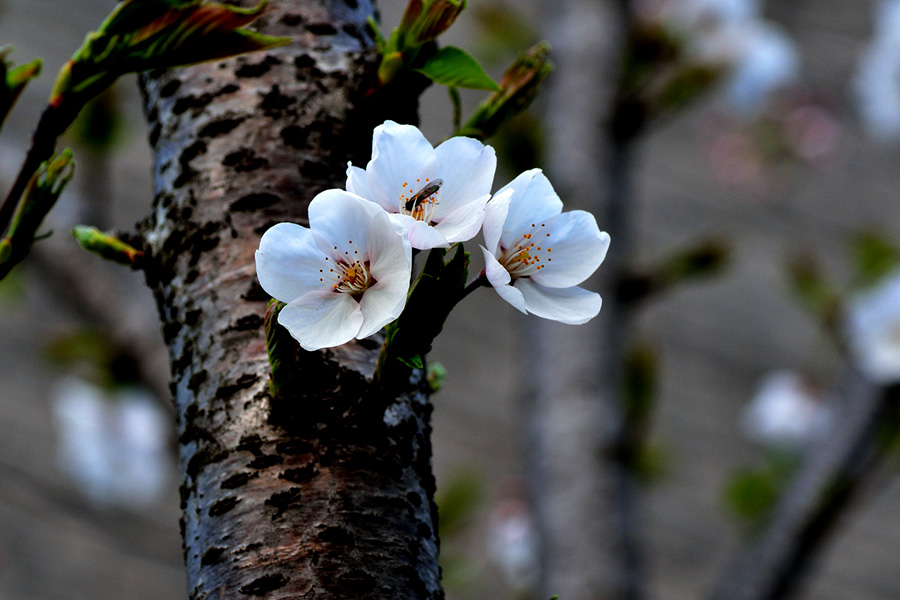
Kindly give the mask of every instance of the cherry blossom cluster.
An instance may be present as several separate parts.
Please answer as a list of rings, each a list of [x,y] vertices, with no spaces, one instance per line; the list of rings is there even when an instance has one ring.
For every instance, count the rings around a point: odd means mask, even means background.
[[[411,280],[414,252],[447,247],[470,240],[483,230],[485,270],[474,282],[492,286],[503,299],[524,313],[570,324],[583,324],[599,313],[601,296],[579,287],[604,260],[610,236],[600,231],[592,214],[584,211],[563,211],[561,201],[540,169],[527,170],[492,196],[490,192],[496,168],[495,150],[471,138],[453,137],[434,148],[416,127],[387,121],[374,130],[372,158],[364,169],[348,165],[346,189],[327,190],[314,197],[309,206],[309,227],[279,222],[263,235],[256,256],[257,275],[264,290],[285,305],[277,319],[307,351],[330,347],[369,336],[397,318],[404,309]]]

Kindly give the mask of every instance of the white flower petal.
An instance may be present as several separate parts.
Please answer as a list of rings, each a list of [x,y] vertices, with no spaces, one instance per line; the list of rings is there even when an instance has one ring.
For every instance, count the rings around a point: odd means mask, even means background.
[[[576,210],[565,212],[547,221],[543,233],[533,239],[543,249],[548,251],[540,255],[546,259],[541,261],[543,268],[531,276],[535,282],[546,286],[559,288],[577,285],[589,277],[599,266],[605,258],[610,242],[608,234],[600,231],[592,214],[585,211]]]
[[[369,189],[367,172],[363,169],[353,166],[348,162],[346,186],[347,191],[367,199],[376,200],[372,197],[371,190]]]
[[[437,176],[443,179],[439,204],[435,213],[436,217],[453,212],[460,207],[490,194],[497,162],[494,149],[474,139],[463,137],[453,137],[440,144],[434,151],[437,158]]]
[[[489,282],[501,297],[504,300],[520,311],[527,314],[524,297],[521,292],[510,284],[511,280],[511,276],[506,270],[487,249],[481,246],[485,262],[485,274]]]
[[[366,168],[369,189],[372,195],[370,199],[375,201],[390,211],[397,212],[401,191],[410,190],[412,195],[418,191],[416,178],[434,178],[436,160],[433,148],[418,128],[410,125],[401,125],[391,121],[387,121],[375,128],[373,136],[373,155]]]
[[[483,225],[483,234],[486,248],[494,255],[499,254],[499,247],[500,239],[508,213],[511,199],[514,192],[510,187],[504,191],[494,195],[490,200],[485,207],[485,215]]]
[[[543,222],[558,214],[562,211],[563,205],[546,176],[541,173],[540,169],[533,169],[524,172],[498,191],[498,195],[509,189],[514,190],[511,199],[508,213],[501,236],[501,246],[507,248],[518,240],[519,236],[530,228],[531,224]]]
[[[315,237],[309,229],[292,223],[279,223],[272,227],[261,237],[259,250],[255,253],[257,274],[260,284],[267,293],[280,301],[288,303],[305,294],[323,287],[319,272],[324,262],[324,256],[315,241]]]
[[[323,252],[333,255],[337,253],[350,256],[357,252],[365,255],[369,225],[376,214],[385,212],[378,205],[345,191],[337,189],[331,189],[319,193],[311,202],[308,209],[310,228],[322,237],[317,239]]]
[[[441,221],[433,226],[447,241],[451,243],[468,241],[477,235],[482,226],[485,214],[484,210],[485,206],[491,195],[485,195],[460,207],[443,217]]]
[[[404,224],[408,223],[408,230],[407,228],[409,242],[413,248],[424,250],[441,247],[446,248],[450,246],[450,242],[435,228],[423,222],[408,217],[409,221],[403,220]]]
[[[602,301],[599,294],[575,286],[564,288],[551,288],[532,282],[527,278],[516,280],[515,286],[523,296],[527,311],[537,316],[567,324],[583,324],[597,315],[601,309]]]
[[[364,319],[362,326],[356,336],[361,339],[370,336],[389,323],[397,319],[405,306],[410,282],[409,269],[404,272],[393,272],[381,278],[363,294],[361,301],[361,308]]]
[[[279,313],[278,322],[288,330],[304,349],[311,351],[343,344],[356,337],[364,320],[360,304],[349,294],[330,291],[309,293],[287,304]]]

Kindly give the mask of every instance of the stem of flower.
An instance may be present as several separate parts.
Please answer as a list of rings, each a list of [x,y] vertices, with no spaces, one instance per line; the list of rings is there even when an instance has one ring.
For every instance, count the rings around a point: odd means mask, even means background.
[[[459,297],[456,303],[460,302],[475,290],[481,287],[490,285],[483,269],[479,276],[466,285]]]

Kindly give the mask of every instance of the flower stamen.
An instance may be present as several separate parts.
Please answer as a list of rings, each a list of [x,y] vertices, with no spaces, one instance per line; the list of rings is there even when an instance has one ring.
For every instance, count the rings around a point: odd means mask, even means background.
[[[419,191],[412,195],[407,199],[405,195],[401,193],[400,200],[400,213],[410,215],[417,220],[429,223],[436,207],[439,203],[439,191],[443,183],[442,179],[436,179],[430,182],[426,177],[426,184]]]

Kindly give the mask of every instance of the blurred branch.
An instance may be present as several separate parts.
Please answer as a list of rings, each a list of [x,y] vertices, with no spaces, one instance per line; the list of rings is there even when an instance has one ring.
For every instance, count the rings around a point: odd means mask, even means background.
[[[806,462],[778,504],[768,525],[741,549],[725,570],[712,593],[707,597],[711,600],[779,600],[788,597],[795,589],[827,539],[833,534],[839,519],[855,499],[886,453],[885,435],[893,436],[897,434],[898,425],[896,412],[900,398],[900,387],[880,388],[854,372],[843,391],[842,415],[835,420],[840,426],[822,441],[820,447],[811,448]]]
[[[33,248],[29,261],[41,274],[35,280],[45,289],[48,297],[65,299],[59,305],[74,316],[108,335],[114,346],[114,350],[134,360],[137,367],[139,380],[151,390],[170,412],[167,362],[160,337],[154,321],[146,318],[147,312],[144,306],[133,306],[120,288],[108,275],[108,271],[100,267],[96,258],[85,253],[72,252],[73,243],[69,237],[61,237],[65,244],[50,240]]]

